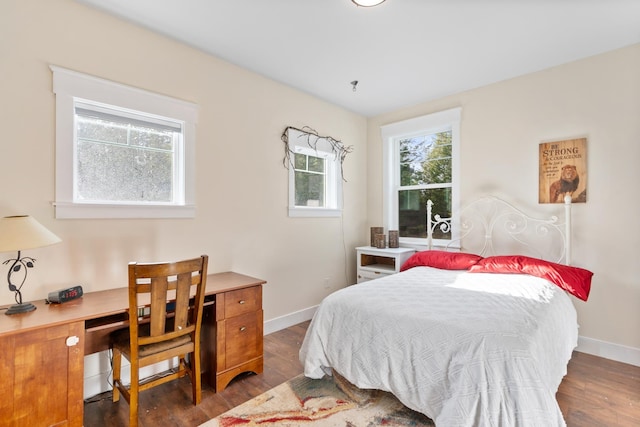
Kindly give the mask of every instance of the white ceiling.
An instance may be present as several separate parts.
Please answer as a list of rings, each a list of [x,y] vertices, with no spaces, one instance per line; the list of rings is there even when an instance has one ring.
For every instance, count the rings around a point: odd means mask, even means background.
[[[101,9],[210,53],[218,57],[368,117],[380,114],[640,42],[640,0],[387,0],[379,6],[368,8],[357,7],[349,0],[76,0]],[[359,82],[354,93],[351,83],[354,79]]]

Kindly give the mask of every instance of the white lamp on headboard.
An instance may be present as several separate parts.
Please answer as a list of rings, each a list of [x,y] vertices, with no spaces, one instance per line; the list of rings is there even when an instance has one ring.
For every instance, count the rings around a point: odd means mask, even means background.
[[[36,220],[30,216],[26,215],[19,216],[10,216],[0,219],[0,252],[10,252],[17,251],[17,258],[7,260],[3,264],[11,263],[7,276],[9,290],[15,293],[16,304],[10,307],[5,314],[12,314],[28,312],[37,309],[32,303],[23,303],[21,289],[26,280],[28,269],[34,267],[35,258],[27,257],[21,257],[21,250],[37,248],[54,244],[62,240],[42,225]],[[22,278],[19,284],[13,283],[12,278],[13,273],[22,273]]]

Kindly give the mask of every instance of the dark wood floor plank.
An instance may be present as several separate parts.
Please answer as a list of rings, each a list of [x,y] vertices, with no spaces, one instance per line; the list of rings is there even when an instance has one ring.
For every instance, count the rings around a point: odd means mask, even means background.
[[[264,337],[264,374],[244,374],[234,379],[224,391],[216,393],[204,382],[202,401],[197,407],[192,404],[190,381],[186,377],[140,393],[140,427],[194,427],[302,373],[302,367],[298,358],[298,353],[309,323],[305,322]],[[640,368],[575,351],[568,367],[568,372],[558,389],[557,400],[569,427],[640,427]],[[96,397],[85,403],[84,425],[88,427],[119,427],[128,425],[128,404],[123,400],[117,403],[111,403],[111,392]]]
[[[603,427],[631,427],[640,425],[640,367],[613,361],[584,353],[574,352],[568,367],[568,371],[559,388],[557,395],[557,399],[569,427],[584,427],[594,426]]]

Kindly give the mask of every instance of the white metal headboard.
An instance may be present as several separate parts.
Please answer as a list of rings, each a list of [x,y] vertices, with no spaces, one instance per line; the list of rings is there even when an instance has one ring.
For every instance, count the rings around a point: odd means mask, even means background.
[[[460,247],[462,251],[474,253],[484,256],[513,254],[526,255],[569,265],[571,261],[571,196],[564,197],[564,222],[560,222],[557,216],[544,219],[531,216],[507,202],[494,196],[484,196],[473,201],[460,210],[460,237],[446,244],[445,249]],[[432,216],[433,201],[427,200],[427,232],[429,249],[433,249],[433,232],[437,229],[443,232],[451,232],[452,218],[443,218],[439,215]]]

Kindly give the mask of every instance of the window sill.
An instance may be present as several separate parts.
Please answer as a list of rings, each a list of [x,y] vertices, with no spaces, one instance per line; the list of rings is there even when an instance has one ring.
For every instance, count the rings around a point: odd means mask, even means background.
[[[130,205],[86,204],[82,204],[62,202],[54,202],[56,219],[102,219],[125,218],[139,219],[168,218],[195,218],[195,205],[175,206],[145,205]]]
[[[288,213],[289,217],[342,217],[342,209],[316,208],[294,207],[296,208],[289,208]]]
[[[408,247],[413,248],[419,251],[429,250],[428,240],[425,238],[412,238],[400,237],[399,242],[401,247]],[[439,250],[457,252],[461,250],[460,242],[458,241],[453,242],[450,240],[437,239],[433,239],[431,250]]]

